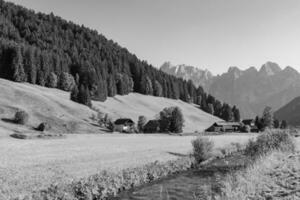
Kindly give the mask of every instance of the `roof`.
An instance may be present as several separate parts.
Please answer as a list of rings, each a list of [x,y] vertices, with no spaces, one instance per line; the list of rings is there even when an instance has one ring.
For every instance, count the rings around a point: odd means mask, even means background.
[[[241,121],[245,124],[249,124],[254,122],[256,120],[252,119],[245,119]]]
[[[131,119],[127,118],[119,118],[121,119],[117,119],[114,123],[114,124],[119,125],[125,124],[128,123],[133,124],[134,123]]]
[[[218,126],[240,126],[240,123],[238,122],[229,122],[222,121],[214,123]]]

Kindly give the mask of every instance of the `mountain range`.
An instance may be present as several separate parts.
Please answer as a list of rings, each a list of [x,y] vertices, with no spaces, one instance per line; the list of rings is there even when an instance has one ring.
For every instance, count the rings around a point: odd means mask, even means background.
[[[261,114],[265,106],[271,106],[275,112],[276,111],[296,97],[300,95],[300,73],[293,68],[289,66],[283,69],[277,64],[273,62],[264,63],[258,71],[255,67],[251,67],[245,70],[242,70],[237,67],[230,67],[227,72],[220,75],[214,76],[207,70],[202,70],[195,67],[182,65],[174,66],[168,63],[163,64],[160,69],[165,72],[184,79],[191,79],[196,86],[202,85],[205,90],[220,100],[225,101],[232,105],[237,105],[240,109],[242,118],[249,118]]]

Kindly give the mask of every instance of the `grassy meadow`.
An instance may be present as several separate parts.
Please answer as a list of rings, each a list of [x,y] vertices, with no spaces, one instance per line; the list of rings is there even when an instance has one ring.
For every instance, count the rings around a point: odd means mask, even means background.
[[[165,161],[177,159],[190,153],[192,149],[191,142],[195,137],[191,136],[148,135],[134,135],[114,134],[96,135],[85,134],[81,135],[69,135],[64,139],[44,140],[35,139],[33,140],[19,140],[11,138],[2,138],[0,141],[0,186],[0,197],[6,198],[29,193],[33,191],[48,187],[50,184],[57,183],[57,184],[66,183],[93,175],[103,170],[115,171],[126,168],[130,168],[139,166],[156,161]],[[249,139],[256,136],[249,134],[228,134],[230,135],[208,136],[215,144],[215,148],[221,148],[233,142],[246,143]]]

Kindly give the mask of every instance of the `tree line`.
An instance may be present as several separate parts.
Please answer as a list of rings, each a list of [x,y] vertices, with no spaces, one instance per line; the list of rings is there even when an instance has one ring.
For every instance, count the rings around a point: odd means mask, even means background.
[[[279,120],[274,118],[274,115],[271,107],[267,106],[264,110],[261,117],[260,116],[256,116],[255,121],[255,125],[257,126],[258,130],[262,131],[266,129],[266,128],[273,129],[271,128],[280,129],[284,129],[288,128],[288,124],[286,120],[282,120],[282,121]]]
[[[145,61],[140,60],[126,49],[111,40],[107,39],[96,31],[67,21],[53,15],[52,13],[48,15],[40,13],[0,0],[0,77],[19,82],[29,82],[33,84],[70,91],[72,100],[86,105],[91,106],[91,100],[96,100],[105,101],[108,97],[112,97],[116,95],[125,95],[131,92],[135,92],[143,94],[182,100],[188,102],[198,104],[201,109],[207,112],[215,115],[227,121],[239,121],[239,110],[217,100],[212,96],[205,93],[202,87],[195,87],[193,83],[167,74],[157,69]]]

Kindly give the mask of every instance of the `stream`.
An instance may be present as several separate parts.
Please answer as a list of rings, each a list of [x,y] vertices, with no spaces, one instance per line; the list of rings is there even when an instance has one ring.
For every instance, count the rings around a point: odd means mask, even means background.
[[[235,156],[229,159],[222,159],[212,163],[204,169],[196,170],[192,170],[169,176],[169,177],[154,182],[134,189],[123,192],[115,199],[120,200],[202,200],[206,200],[213,199],[214,196],[221,193],[220,183],[225,177],[227,173],[234,172],[240,169],[245,167],[245,162],[243,157],[237,157]]]

